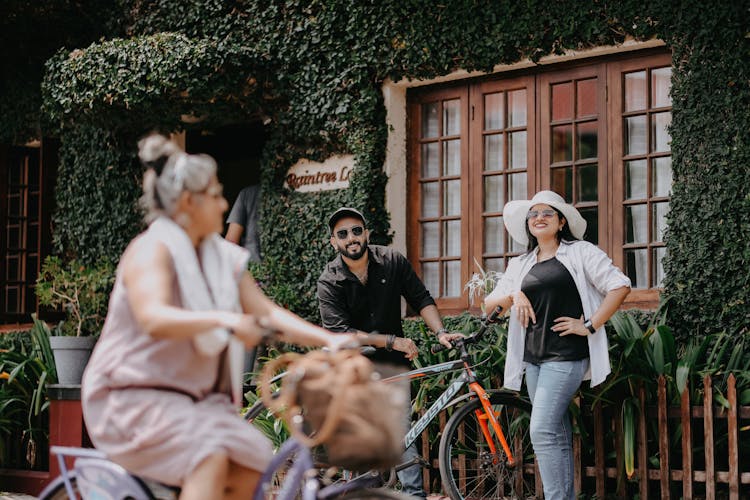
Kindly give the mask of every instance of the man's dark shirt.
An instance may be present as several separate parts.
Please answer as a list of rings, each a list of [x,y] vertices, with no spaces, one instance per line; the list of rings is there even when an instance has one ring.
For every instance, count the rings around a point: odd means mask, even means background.
[[[383,334],[392,334],[403,337],[401,321],[401,297],[403,296],[412,309],[419,312],[426,306],[436,304],[404,255],[390,248],[376,245],[369,245],[368,280],[364,286],[348,268],[340,255],[327,264],[318,281],[317,292],[323,327],[334,332],[344,332],[358,330],[366,332],[376,331]],[[408,366],[411,365],[402,352],[379,349],[370,357],[374,360]]]

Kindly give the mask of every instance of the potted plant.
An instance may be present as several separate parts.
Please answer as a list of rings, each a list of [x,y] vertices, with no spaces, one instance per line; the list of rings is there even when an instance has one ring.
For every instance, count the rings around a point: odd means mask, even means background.
[[[40,305],[64,312],[67,318],[51,330],[50,343],[54,356],[59,384],[76,385],[80,384],[82,374],[102,326],[106,313],[108,299],[114,279],[114,270],[112,264],[103,260],[90,267],[73,260],[66,264],[59,257],[49,256],[44,262],[37,284],[36,292]]]

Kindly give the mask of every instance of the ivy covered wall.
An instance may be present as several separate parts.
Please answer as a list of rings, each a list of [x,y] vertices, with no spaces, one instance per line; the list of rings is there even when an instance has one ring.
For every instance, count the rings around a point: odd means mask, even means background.
[[[270,131],[263,157],[262,235],[266,261],[256,272],[274,298],[306,316],[315,319],[314,281],[331,255],[324,220],[331,210],[344,202],[366,210],[377,242],[389,242],[388,217],[384,210],[386,120],[380,87],[385,78],[432,78],[458,69],[490,71],[495,65],[600,45],[617,45],[629,37],[663,39],[673,53],[673,104],[672,139],[674,186],[668,234],[667,289],[673,326],[685,332],[746,331],[750,313],[747,299],[750,223],[747,216],[750,200],[746,175],[750,150],[748,7],[727,1],[708,9],[700,2],[622,0],[618,2],[472,0],[441,2],[423,0],[311,1],[121,0],[120,23],[112,32],[126,36],[61,51],[48,62],[44,90],[45,115],[65,147],[64,170],[83,174],[107,164],[128,179],[139,173],[133,162],[134,138],[152,129],[169,130],[190,127],[180,117],[190,115],[204,118],[200,126],[270,118]],[[333,152],[354,153],[356,166],[349,190],[307,194],[292,193],[282,190],[283,173],[300,157],[322,160]],[[58,224],[89,234],[103,229],[74,215],[98,200],[108,200],[110,184],[90,181],[86,189],[101,192],[101,196],[85,198],[69,190],[59,193],[72,210],[57,213]],[[80,141],[81,125],[97,128],[123,151],[119,155]],[[141,227],[131,222],[134,213],[123,210],[108,216],[123,219],[109,228],[128,227],[133,234]],[[115,259],[122,250],[126,230],[102,250]],[[60,237],[60,245],[72,253],[86,255],[77,238]]]

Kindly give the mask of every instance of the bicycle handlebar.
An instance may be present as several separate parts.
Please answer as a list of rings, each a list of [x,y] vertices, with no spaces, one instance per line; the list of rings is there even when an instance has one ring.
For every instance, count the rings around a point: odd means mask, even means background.
[[[484,317],[478,331],[472,335],[451,341],[453,348],[460,344],[458,343],[465,345],[475,343],[483,337],[488,326],[492,323],[496,321],[503,308],[498,307],[491,312],[489,316]],[[434,354],[449,349],[444,345],[439,343],[433,345],[430,350],[432,354]]]

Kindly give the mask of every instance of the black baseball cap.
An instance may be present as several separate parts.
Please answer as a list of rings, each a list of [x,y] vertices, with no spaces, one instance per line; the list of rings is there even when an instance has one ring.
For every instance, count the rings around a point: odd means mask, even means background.
[[[342,207],[338,209],[330,216],[328,221],[329,229],[332,231],[338,221],[344,218],[349,217],[360,219],[364,225],[366,225],[366,221],[362,213],[358,210],[354,208],[348,207]]]

